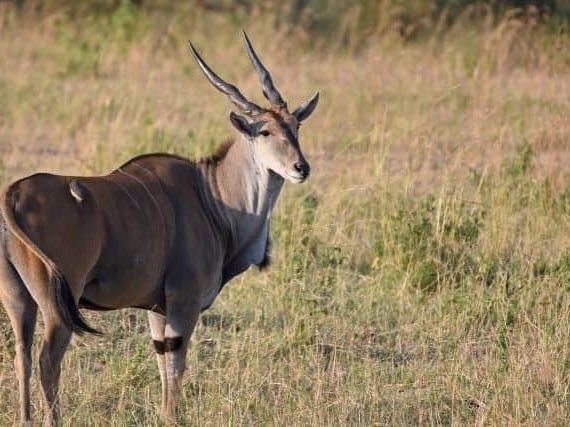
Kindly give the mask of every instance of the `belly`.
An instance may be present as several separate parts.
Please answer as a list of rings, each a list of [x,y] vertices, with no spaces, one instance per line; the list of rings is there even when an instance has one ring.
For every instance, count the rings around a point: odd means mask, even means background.
[[[84,289],[82,296],[85,308],[92,308],[101,307],[101,309],[116,309],[130,307],[150,308],[163,305],[164,279],[164,270],[161,263],[153,257],[143,257],[139,255],[124,256],[110,263],[103,263],[98,265],[91,274]]]

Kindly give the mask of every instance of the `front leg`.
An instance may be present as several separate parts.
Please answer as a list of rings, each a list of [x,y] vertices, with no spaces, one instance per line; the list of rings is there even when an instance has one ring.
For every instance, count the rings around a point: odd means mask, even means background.
[[[200,312],[200,306],[195,295],[184,295],[179,292],[174,292],[169,295],[167,293],[167,310],[166,323],[164,337],[164,360],[166,372],[166,394],[163,398],[163,415],[168,422],[176,422],[177,414],[177,410],[181,389],[183,376],[186,366],[186,356],[190,338],[198,319]]]
[[[157,359],[161,381],[162,396],[161,413],[165,415],[166,409],[167,387],[166,362],[164,352],[164,337],[166,322],[165,316],[159,313],[149,311],[148,316],[152,340],[157,355]]]

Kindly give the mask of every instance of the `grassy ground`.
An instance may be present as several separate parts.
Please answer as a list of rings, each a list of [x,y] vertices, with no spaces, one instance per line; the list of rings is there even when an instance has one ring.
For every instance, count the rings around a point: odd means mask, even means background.
[[[248,19],[210,12],[143,12],[124,6],[111,15],[74,21],[57,11],[41,18],[17,15],[0,2],[0,177],[4,183],[37,170],[74,174],[106,173],[136,153],[166,151],[194,157],[207,153],[230,134],[227,100],[207,84],[186,50],[186,39],[191,38],[214,68],[259,103],[261,92],[241,44],[239,28],[245,24],[258,50],[290,104],[298,104],[318,88],[323,96],[318,110],[302,129],[302,146],[315,171],[307,185],[286,187],[274,216],[274,266],[266,273],[248,272],[226,288],[212,308],[204,314],[193,338],[182,410],[185,425],[565,425],[570,416],[570,188],[569,184],[570,38],[562,32],[542,31],[529,16],[508,15],[498,24],[461,25],[422,41],[405,42],[390,33],[370,38],[354,52],[346,40],[311,41],[306,33],[284,25],[270,34],[271,10]],[[61,391],[65,425],[156,425],[160,386],[144,314],[135,310],[87,316],[106,336],[75,338],[64,363]],[[16,379],[12,370],[13,340],[8,320],[0,310],[0,425],[9,425],[17,419]],[[41,415],[39,384],[34,379],[35,416]]]

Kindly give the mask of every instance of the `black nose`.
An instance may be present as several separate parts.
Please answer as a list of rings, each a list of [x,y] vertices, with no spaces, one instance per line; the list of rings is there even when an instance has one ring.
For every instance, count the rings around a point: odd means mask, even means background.
[[[304,178],[308,177],[310,173],[310,167],[308,163],[304,162],[298,162],[294,164],[294,166],[295,170]]]

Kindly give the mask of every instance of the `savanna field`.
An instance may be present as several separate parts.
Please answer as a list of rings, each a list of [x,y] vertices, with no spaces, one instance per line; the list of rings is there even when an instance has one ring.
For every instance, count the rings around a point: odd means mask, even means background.
[[[194,158],[205,156],[235,133],[229,122],[230,103],[206,81],[187,50],[190,38],[213,68],[255,102],[263,103],[260,86],[243,47],[240,29],[245,28],[290,106],[297,106],[319,89],[322,101],[301,129],[301,146],[312,167],[312,177],[302,186],[286,185],[272,218],[273,264],[265,273],[253,269],[227,285],[212,307],[202,315],[191,342],[181,412],[183,425],[364,425],[567,425],[570,417],[570,39],[566,2],[551,2],[551,7],[494,8],[482,5],[436,11],[417,1],[352,1],[343,6],[322,0],[304,6],[250,2],[79,2],[71,6],[62,1],[0,3],[0,181],[3,185],[37,171],[79,175],[106,174],[137,154],[162,151]],[[159,425],[160,380],[145,313],[134,309],[108,313],[84,312],[89,322],[105,335],[75,337],[64,360],[60,390],[63,426]],[[18,419],[17,380],[13,369],[14,341],[7,315],[0,309],[0,425],[13,425]],[[43,412],[36,365],[31,387],[36,422]],[[42,321],[33,350],[37,361]]]

